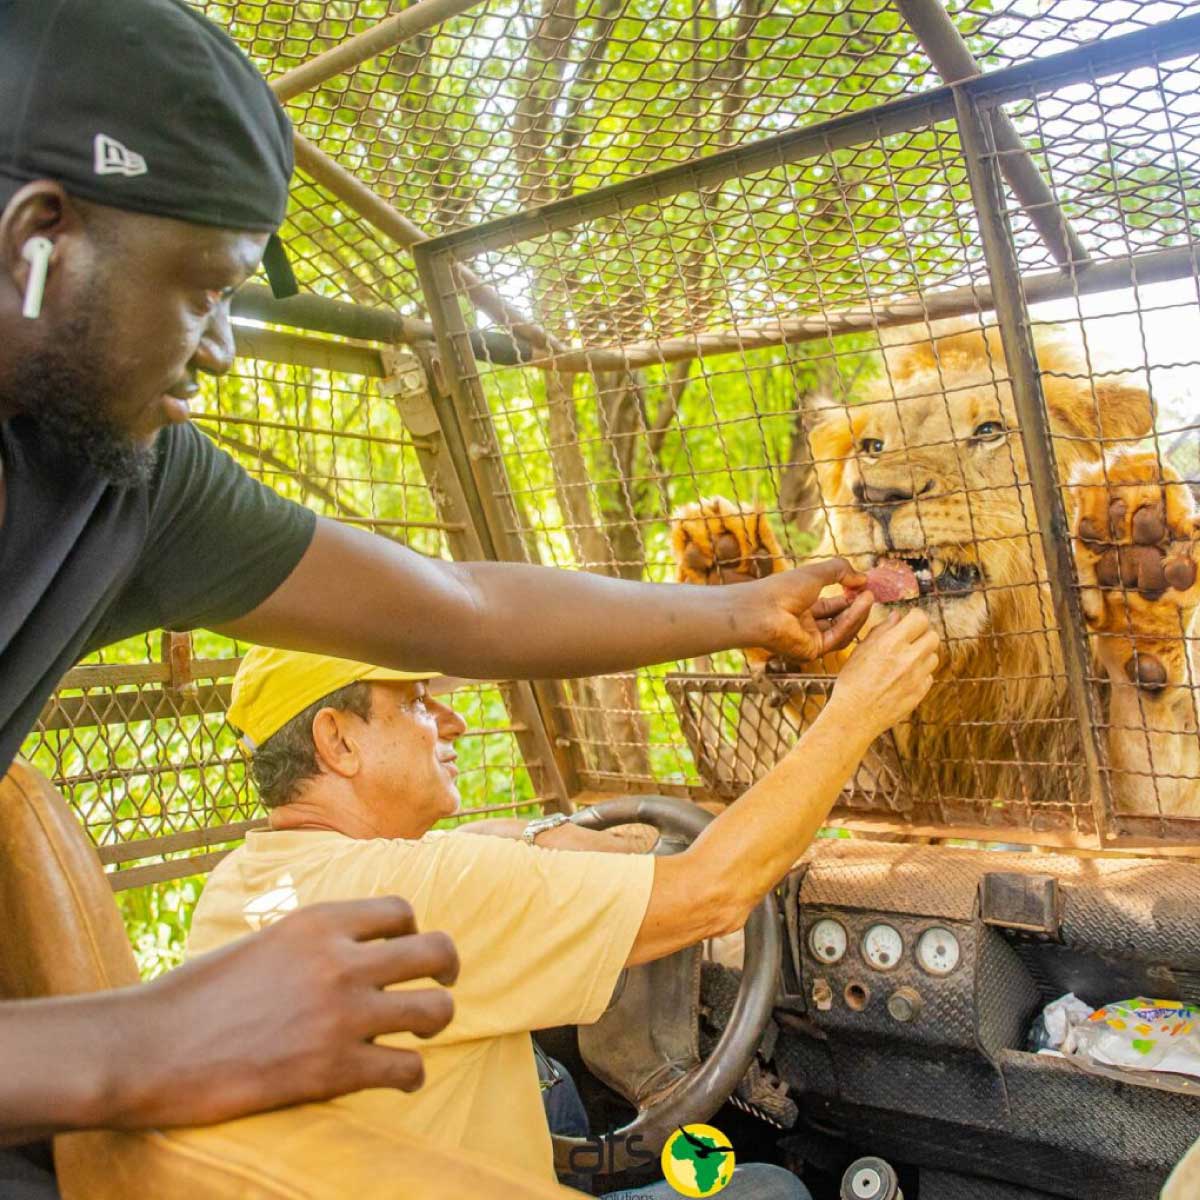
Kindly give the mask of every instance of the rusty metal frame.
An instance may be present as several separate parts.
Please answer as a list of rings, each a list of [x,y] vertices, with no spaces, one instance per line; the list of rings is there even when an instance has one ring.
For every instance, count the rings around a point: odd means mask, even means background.
[[[455,309],[460,327],[454,339],[439,335],[436,345],[418,347],[429,385],[429,398],[440,432],[446,460],[437,466],[447,480],[450,470],[475,540],[471,557],[502,561],[538,563],[534,547],[513,532],[521,527],[516,512],[501,499],[510,492],[491,428],[491,417],[481,395],[462,395],[447,385],[445,361],[464,351],[473,364],[473,343],[460,313]],[[559,781],[557,789],[563,811],[571,811],[570,798],[581,791],[571,730],[564,725],[569,710],[559,681],[542,680],[522,684],[530,692],[539,723],[547,738],[545,752],[552,758]],[[424,288],[434,286],[432,282],[421,281]]]
[[[1063,85],[1200,50],[1200,16],[1193,16],[966,80],[677,166],[417,244],[413,255],[446,371],[447,403],[457,413],[463,435],[455,454],[475,482],[492,536],[491,552],[505,558],[528,561],[530,551],[512,531],[520,528],[513,514],[499,512],[505,490],[494,486],[496,469],[502,471],[476,366],[470,330],[464,317],[461,272],[466,259],[687,192],[714,188],[728,180],[951,119],[957,123],[974,206],[981,225],[990,287],[970,289],[973,312],[987,306],[996,311],[1034,485],[1033,492],[1062,648],[1071,705],[1080,728],[1096,836],[1106,845],[1118,836],[1097,731],[1096,697],[1089,682],[1090,651],[1074,580],[1064,503],[1056,483],[1055,459],[1001,178],[1001,161],[1012,151],[996,147],[995,132],[1002,104],[1047,93]],[[1081,261],[1070,246],[1064,274],[1036,281],[1043,292],[1071,295],[1089,289],[1092,272],[1110,288],[1140,274],[1142,261],[1168,276],[1195,272],[1193,248],[1133,256],[1119,264]],[[545,369],[614,369],[586,347],[534,360]],[[873,308],[870,328],[932,319],[927,298],[915,296],[912,307],[889,321]],[[739,350],[739,344],[705,347],[699,334],[693,351],[678,358]],[[830,336],[830,314],[813,314],[821,328],[810,336]],[[621,366],[638,365],[617,350]],[[664,362],[660,352],[647,361]]]
[[[970,95],[956,88],[960,141],[983,246],[1021,439],[1029,466],[1031,493],[1044,553],[1070,699],[1080,731],[1082,749],[1098,836],[1103,840],[1111,837],[1112,805],[1103,764],[1103,750],[1097,732],[1101,721],[1095,693],[1089,681],[1090,648],[1072,560],[1069,524],[1059,480],[1054,444],[1033,341],[1030,317],[1022,291],[1012,233],[1008,220],[993,130]]]
[[[391,394],[405,426],[418,442],[416,453],[439,515],[449,524],[454,523],[460,532],[448,534],[447,540],[455,560],[477,560],[496,557],[495,543],[475,477],[463,469],[461,421],[453,405],[446,402],[436,353],[429,344],[418,344],[410,351],[384,351]],[[559,811],[572,812],[571,796],[581,790],[572,762],[563,752],[566,741],[557,725],[557,714],[564,709],[551,684],[532,684],[523,680],[497,684],[517,724],[516,735],[523,760],[538,794],[548,798]]]
[[[1200,14],[1084,46],[808,126],[515,214],[417,243],[411,249],[435,327],[443,324],[448,304],[464,287],[431,292],[431,270],[460,277],[466,259],[602,218],[629,213],[639,205],[664,200],[685,191],[704,192],[733,179],[898,134],[957,119],[956,94],[965,94],[992,120],[1003,116],[1002,105],[1044,94],[1068,84],[1200,50]],[[541,368],[565,371],[618,371],[717,354],[825,338],[837,333],[915,323],[996,306],[988,289],[969,287],[836,313],[814,313],[812,317],[618,348],[570,347],[531,338],[537,348],[529,361]],[[1029,294],[1043,300],[1124,286],[1133,278],[1145,283],[1147,270],[1159,278],[1181,277],[1194,269],[1194,253],[1187,247],[1102,262],[1073,258],[1059,271],[1040,273],[1025,281]],[[526,317],[512,332],[523,338],[530,328]],[[478,337],[461,329],[457,337]],[[1002,150],[1001,161],[1013,156]]]
[[[1042,240],[1058,264],[1063,267],[1086,262],[1090,259],[1085,247],[1059,206],[1049,186],[1038,169],[1011,120],[1002,110],[992,113],[993,134],[999,153],[1000,169]],[[892,0],[895,7],[911,30],[946,84],[953,84],[981,74],[980,67],[940,0]]]

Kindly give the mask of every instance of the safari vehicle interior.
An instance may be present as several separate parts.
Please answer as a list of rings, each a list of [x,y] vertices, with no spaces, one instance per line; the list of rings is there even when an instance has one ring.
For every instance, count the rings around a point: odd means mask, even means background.
[[[601,1192],[655,1176],[637,1168],[680,1123],[711,1120],[743,1157],[788,1165],[820,1200],[1150,1200],[1200,1133],[1200,1094],[1184,1074],[1109,1069],[1038,1051],[1030,1032],[1044,1005],[1069,992],[1093,1007],[1140,996],[1200,1004],[1197,490],[1200,479],[1200,278],[1194,242],[1200,187],[1200,5],[1176,0],[453,0],[206,0],[198,4],[258,62],[295,121],[298,176],[283,232],[303,292],[283,302],[252,282],[233,301],[239,359],[229,377],[210,383],[195,422],[258,477],[322,513],[440,556],[542,563],[686,586],[730,586],[830,552],[899,572],[944,635],[946,661],[911,723],[879,739],[812,847],[733,945],[711,945],[630,971],[598,1025],[538,1035],[576,1077],[601,1143],[557,1143],[558,1162]],[[68,673],[0,791],[0,842],[22,870],[0,881],[13,929],[0,968],[4,996],[88,990],[171,967],[204,873],[262,821],[225,710],[241,647],[212,635],[167,633],[114,646]],[[460,684],[462,815],[570,813],[583,825],[652,825],[657,854],[675,851],[773,765],[823,705],[840,663],[781,664],[753,651],[586,680]],[[100,1143],[77,1137],[56,1146],[65,1195],[136,1183],[136,1155],[99,1181]],[[471,1194],[470,1165],[438,1161],[426,1195]],[[172,1195],[185,1175],[141,1182],[140,1194]],[[135,959],[104,891],[115,893]]]

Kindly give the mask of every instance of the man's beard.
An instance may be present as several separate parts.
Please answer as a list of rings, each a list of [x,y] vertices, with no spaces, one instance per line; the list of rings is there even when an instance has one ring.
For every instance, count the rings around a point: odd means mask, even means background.
[[[38,433],[39,445],[45,456],[66,471],[90,471],[107,478],[115,487],[126,488],[145,485],[152,476],[157,456],[156,443],[141,444],[111,418],[112,398],[102,385],[106,375],[104,345],[96,327],[101,311],[94,292],[84,299],[84,312],[67,323],[55,336],[56,346],[25,355],[0,375],[0,410],[20,413],[33,421]]]

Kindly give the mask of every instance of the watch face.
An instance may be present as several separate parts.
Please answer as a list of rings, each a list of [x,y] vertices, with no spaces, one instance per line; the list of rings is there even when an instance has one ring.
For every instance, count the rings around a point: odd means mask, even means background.
[[[536,819],[528,824],[522,834],[522,839],[532,845],[537,837],[542,833],[566,823],[570,818],[560,813]]]

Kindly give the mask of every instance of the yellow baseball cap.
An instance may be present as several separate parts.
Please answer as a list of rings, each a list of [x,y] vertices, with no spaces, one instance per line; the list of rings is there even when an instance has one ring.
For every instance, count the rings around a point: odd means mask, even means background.
[[[229,722],[242,731],[241,745],[247,753],[252,753],[292,718],[316,701],[353,682],[398,682],[437,679],[441,673],[433,671],[398,671],[328,656],[255,646],[245,655],[233,680],[231,702],[226,716]]]

